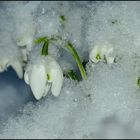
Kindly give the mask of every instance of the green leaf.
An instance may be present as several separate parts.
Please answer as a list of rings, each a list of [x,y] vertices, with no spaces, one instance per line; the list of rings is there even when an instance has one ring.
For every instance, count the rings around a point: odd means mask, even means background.
[[[62,22],[66,21],[66,19],[64,15],[61,15],[60,18]]]
[[[74,70],[70,70],[70,71],[64,74],[64,76],[65,76],[73,80],[75,80],[79,81],[78,77],[75,71]]]
[[[67,43],[66,47],[67,47],[70,53],[71,53],[75,60],[79,68],[81,75],[83,79],[84,80],[88,79],[87,78],[86,72],[84,68],[80,58],[76,50],[73,46],[72,43],[68,42]]]
[[[114,25],[118,24],[118,20],[116,19],[115,19],[111,21],[112,25]]]
[[[86,68],[86,64],[89,62],[86,60],[85,59],[82,63],[83,67]]]

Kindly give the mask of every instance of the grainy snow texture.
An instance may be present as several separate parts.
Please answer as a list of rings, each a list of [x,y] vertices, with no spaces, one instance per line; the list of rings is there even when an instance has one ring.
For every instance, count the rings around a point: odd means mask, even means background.
[[[59,97],[55,97],[50,93],[44,98],[36,103],[31,95],[31,91],[21,79],[21,90],[19,84],[10,85],[11,79],[9,83],[4,77],[0,77],[0,120],[3,120],[5,114],[11,111],[13,107],[17,108],[24,105],[24,107],[17,112],[9,116],[7,121],[0,121],[0,138],[29,138],[101,138],[140,138],[140,89],[137,83],[137,79],[140,75],[140,2],[86,2],[71,2],[50,1],[32,2],[5,2],[0,1],[0,64],[7,58],[14,62],[18,60],[20,61],[24,70],[36,63],[36,59],[41,53],[41,45],[35,46],[33,40],[38,37],[43,36],[60,35],[65,39],[67,39],[74,43],[76,49],[83,60],[89,60],[89,54],[93,47],[97,45],[101,46],[106,45],[112,47],[115,60],[114,64],[105,64],[103,61],[93,65],[90,61],[86,66],[88,80],[78,82],[65,78],[64,79],[63,86]],[[50,55],[58,61],[63,70],[73,67],[65,61],[72,63],[74,68],[78,71],[73,58],[66,51],[62,51],[61,46],[65,47],[60,43],[57,45],[53,45],[49,47]],[[29,63],[25,66],[22,49],[24,48],[27,53]],[[64,16],[65,20],[61,20],[60,16]],[[11,99],[18,104],[13,104],[10,99]]]

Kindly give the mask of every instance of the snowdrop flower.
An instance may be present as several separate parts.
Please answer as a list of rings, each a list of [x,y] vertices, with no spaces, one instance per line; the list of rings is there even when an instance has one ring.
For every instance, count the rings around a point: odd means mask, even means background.
[[[38,60],[40,61],[36,61],[36,64],[35,64],[30,67],[26,69],[24,77],[26,83],[29,84],[33,93],[35,98],[38,100],[47,95],[48,92],[51,87],[51,91],[54,96],[58,96],[60,93],[62,87],[63,81],[63,73],[59,65],[52,57],[48,56],[46,58],[42,57],[42,58]]]
[[[17,41],[18,42],[16,42],[18,46],[28,46],[26,47],[30,50],[32,47],[33,40],[36,30],[34,23],[29,23],[31,24],[22,24],[24,25],[20,26],[20,30],[19,28],[17,28],[18,30],[17,37],[18,35]]]
[[[16,23],[15,22],[16,29],[16,33],[17,45],[20,46],[26,46],[27,50],[31,50],[33,42],[33,40],[34,36],[37,31],[36,28],[36,24],[33,17],[32,13],[33,13],[36,8],[37,10],[37,8],[40,3],[40,1],[36,2],[29,2],[27,3],[23,6],[19,6],[15,7],[14,11],[15,13],[14,12],[14,16]]]
[[[36,32],[36,28],[33,22],[32,22],[28,24],[27,23],[20,25],[22,26],[17,25],[17,32],[18,30],[17,35],[17,40],[16,42],[17,44],[20,48],[22,55],[23,60],[26,61],[27,61],[27,55],[28,51],[31,51],[33,44],[34,36]]]
[[[10,61],[9,59],[5,59],[1,61],[3,62],[0,63],[0,72],[3,72],[4,71],[10,66],[15,70],[19,78],[22,78],[23,76],[23,74],[22,63],[18,61]]]
[[[105,45],[101,46],[95,46],[92,50],[89,55],[90,60],[94,63],[98,63],[100,61],[107,62],[105,63],[110,64],[114,62],[114,57],[111,56],[112,51],[113,53],[113,48],[111,48]]]

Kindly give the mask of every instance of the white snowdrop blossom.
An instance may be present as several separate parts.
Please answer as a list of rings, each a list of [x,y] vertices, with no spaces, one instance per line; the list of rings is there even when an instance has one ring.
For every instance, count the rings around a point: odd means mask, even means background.
[[[22,30],[18,28],[17,27],[18,31],[17,36],[18,36],[17,41],[18,42],[16,42],[18,46],[28,46],[26,47],[30,50],[32,47],[33,39],[36,31],[36,27],[35,27],[34,23],[29,23],[31,24],[23,24],[22,26]]]
[[[34,23],[31,22],[30,24],[24,24],[20,25],[22,26],[22,29],[21,29],[17,27],[18,32],[17,35],[18,36],[16,42],[19,47],[20,47],[22,55],[23,60],[26,61],[27,61],[27,55],[28,51],[31,51],[33,46],[33,44],[34,36],[36,32],[36,28],[34,24]]]
[[[89,55],[90,60],[94,63],[96,64],[97,63],[101,61],[106,62],[104,63],[110,64],[114,62],[114,57],[112,56],[113,48],[109,47],[105,45],[100,46],[96,45],[91,51]]]
[[[60,93],[63,83],[63,73],[60,66],[53,58],[49,56],[45,57],[42,56],[42,58],[30,67],[26,69],[24,76],[24,79],[26,83],[30,85],[32,91],[35,98],[38,100],[47,95],[48,92],[51,87],[51,91],[54,96],[58,96]]]
[[[15,70],[19,78],[22,78],[23,77],[23,73],[22,64],[20,61],[12,61],[8,59],[5,59],[1,61],[0,66],[0,72],[3,72],[4,71],[10,66]]]

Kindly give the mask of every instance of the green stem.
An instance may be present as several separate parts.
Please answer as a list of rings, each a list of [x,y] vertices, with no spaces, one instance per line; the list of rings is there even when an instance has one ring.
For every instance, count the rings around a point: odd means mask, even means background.
[[[42,49],[42,55],[46,55],[44,56],[48,55],[48,50],[49,42],[47,41],[45,41],[43,46]]]
[[[69,50],[72,55],[73,55],[74,59],[75,59],[80,71],[81,75],[83,79],[84,80],[88,79],[87,78],[86,72],[83,66],[79,56],[77,52],[73,46],[69,41],[66,46]]]
[[[35,43],[36,45],[46,41],[48,41],[46,37],[40,37],[36,39],[35,38]]]
[[[137,84],[140,88],[140,77],[139,76],[137,80]]]

